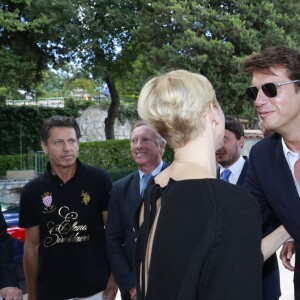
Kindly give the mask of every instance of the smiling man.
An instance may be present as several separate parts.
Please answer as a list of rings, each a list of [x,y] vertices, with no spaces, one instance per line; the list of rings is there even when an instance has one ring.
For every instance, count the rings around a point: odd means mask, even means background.
[[[107,238],[107,251],[114,275],[121,292],[122,299],[136,299],[136,289],[134,277],[134,256],[135,240],[136,236],[133,230],[133,223],[134,215],[141,202],[144,189],[147,184],[144,180],[144,177],[148,181],[159,173],[168,166],[162,159],[165,146],[165,141],[154,129],[144,122],[138,121],[133,127],[131,132],[130,143],[131,151],[133,159],[137,165],[138,170],[121,179],[114,184],[111,194],[108,215],[107,230],[106,234]]]
[[[245,90],[253,102],[262,122],[264,128],[274,133],[254,145],[250,151],[248,172],[245,187],[249,191],[255,196],[261,208],[263,227],[263,233],[267,234],[282,223],[296,242],[296,260],[294,277],[295,299],[300,300],[300,261],[297,256],[300,255],[300,156],[300,53],[296,50],[283,46],[277,46],[266,49],[247,58],[244,65],[245,72],[252,77],[252,86]],[[272,299],[278,299],[281,291],[276,291],[273,285],[272,290],[278,294]],[[273,270],[278,268],[275,260],[274,261]]]
[[[46,172],[35,179],[26,184],[21,193],[19,227],[26,227],[26,237],[24,247],[24,267],[29,300],[51,300],[82,299],[89,300],[100,299],[102,293],[111,300],[115,299],[117,290],[106,254],[105,233],[109,195],[112,185],[111,179],[108,173],[104,170],[83,164],[78,160],[80,129],[75,119],[62,116],[54,116],[44,121],[41,133],[41,147],[49,159]]]

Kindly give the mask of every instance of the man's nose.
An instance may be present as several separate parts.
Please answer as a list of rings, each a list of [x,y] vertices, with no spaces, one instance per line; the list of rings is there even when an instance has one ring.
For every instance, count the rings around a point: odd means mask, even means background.
[[[142,147],[142,141],[141,140],[137,140],[136,147]]]
[[[64,142],[63,144],[63,148],[66,152],[67,151],[71,149],[71,145],[67,142]]]
[[[259,107],[265,104],[269,101],[269,97],[265,95],[263,91],[261,90],[263,89],[259,89],[257,96],[254,102],[255,107]]]

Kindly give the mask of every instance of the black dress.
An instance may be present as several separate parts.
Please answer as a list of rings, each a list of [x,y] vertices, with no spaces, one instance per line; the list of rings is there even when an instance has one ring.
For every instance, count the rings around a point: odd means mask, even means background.
[[[138,299],[157,300],[191,300],[195,299],[206,300],[262,300],[262,289],[261,285],[262,277],[261,271],[263,259],[261,252],[261,229],[260,212],[256,200],[240,187],[226,183],[218,179],[200,179],[177,181],[170,179],[168,185],[163,189],[158,185],[152,185],[146,190],[145,197],[144,221],[138,233],[135,258],[138,287]],[[145,297],[145,284],[140,281],[140,276],[144,278],[145,257],[148,239],[153,220],[153,206],[158,198],[161,198],[161,208],[153,241],[151,260],[148,275],[147,295]]]

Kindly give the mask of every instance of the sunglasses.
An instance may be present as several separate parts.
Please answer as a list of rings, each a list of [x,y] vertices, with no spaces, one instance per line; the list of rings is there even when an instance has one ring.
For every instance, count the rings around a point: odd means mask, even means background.
[[[277,83],[272,82],[261,85],[260,87],[266,96],[272,98],[277,96],[277,87],[290,84],[293,83],[300,82],[300,80],[294,80],[292,81]],[[250,99],[251,98],[252,100],[256,100],[259,90],[259,88],[255,86],[253,86],[246,89],[246,93]]]

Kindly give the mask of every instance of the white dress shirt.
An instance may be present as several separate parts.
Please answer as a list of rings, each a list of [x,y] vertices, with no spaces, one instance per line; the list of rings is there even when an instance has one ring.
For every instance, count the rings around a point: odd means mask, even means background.
[[[231,174],[229,177],[229,182],[233,184],[236,184],[242,171],[245,161],[245,160],[242,155],[241,155],[239,159],[232,165],[229,168],[225,168],[231,170]],[[220,174],[225,170],[224,166],[223,168],[220,164]]]
[[[296,179],[294,171],[294,166],[296,162],[299,158],[299,157],[298,153],[294,152],[290,150],[289,150],[282,137],[282,142],[283,150],[284,154],[290,169],[294,180],[295,185],[299,195],[300,197],[300,186],[297,180]]]

